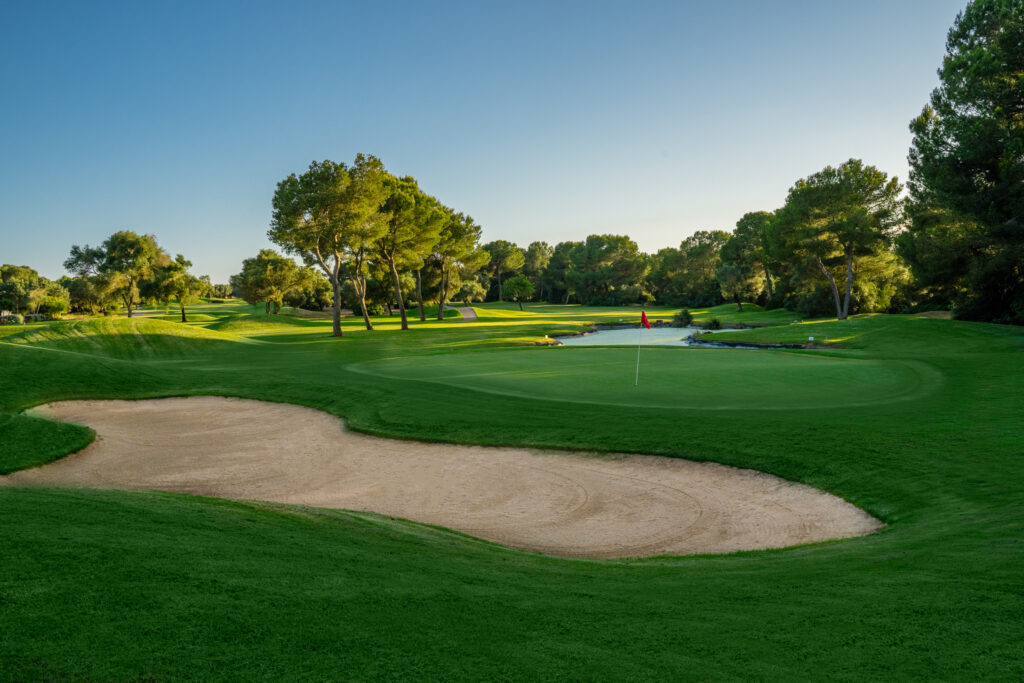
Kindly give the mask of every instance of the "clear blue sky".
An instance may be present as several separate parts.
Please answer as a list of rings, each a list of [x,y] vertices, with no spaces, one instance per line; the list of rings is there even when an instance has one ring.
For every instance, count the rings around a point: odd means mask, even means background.
[[[237,2],[0,2],[0,263],[27,264],[55,278],[72,244],[96,244],[120,228],[155,234],[163,247],[195,261],[195,271],[222,282],[266,242],[271,197],[278,180],[318,159],[349,161],[358,151],[378,155],[392,172],[412,175],[443,203],[475,216],[486,239],[559,242],[597,232],[627,233],[647,252],[675,244],[697,229],[731,229],[743,212],[778,208],[794,180],[854,156],[905,179],[908,126],[936,85],[946,34],[964,0],[912,0],[696,2]]]

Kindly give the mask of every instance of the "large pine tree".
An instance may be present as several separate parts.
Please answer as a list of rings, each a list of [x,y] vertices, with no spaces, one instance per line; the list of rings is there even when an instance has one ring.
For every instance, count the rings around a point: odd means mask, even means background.
[[[947,37],[947,52],[939,72],[940,84],[921,114],[910,124],[914,137],[909,156],[911,171],[909,186],[912,200],[910,231],[901,239],[901,253],[909,261],[922,284],[953,282],[954,311],[959,318],[1024,324],[1024,0],[974,0],[958,16]],[[935,273],[937,263],[945,270]]]

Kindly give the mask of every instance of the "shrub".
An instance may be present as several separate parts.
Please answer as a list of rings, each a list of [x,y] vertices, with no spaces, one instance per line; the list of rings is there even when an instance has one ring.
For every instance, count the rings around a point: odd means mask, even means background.
[[[62,298],[53,296],[47,296],[42,302],[39,307],[40,312],[49,316],[53,319],[60,319],[64,313],[68,311],[70,307],[68,301]]]
[[[688,308],[684,308],[673,316],[673,325],[684,327],[689,326],[693,320],[693,316]]]
[[[707,329],[712,330],[718,330],[722,329],[722,324],[718,318],[712,318],[707,324]]]
[[[0,317],[0,325],[19,324],[23,324],[24,320],[23,316],[19,314],[15,313],[11,313]]]

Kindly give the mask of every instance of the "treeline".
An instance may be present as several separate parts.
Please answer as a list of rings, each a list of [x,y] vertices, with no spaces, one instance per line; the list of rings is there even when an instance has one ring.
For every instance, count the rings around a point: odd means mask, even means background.
[[[403,329],[408,329],[407,309],[413,301],[423,321],[430,303],[441,320],[448,301],[533,301],[595,305],[654,304],[696,307],[751,300],[770,308],[785,307],[808,316],[946,309],[961,319],[1024,324],[1024,49],[1024,0],[973,0],[950,29],[938,87],[919,117],[910,122],[913,136],[907,197],[897,179],[855,158],[796,181],[778,210],[745,213],[731,231],[702,229],[679,244],[647,255],[626,235],[603,234],[552,245],[539,240],[523,247],[504,240],[481,243],[481,227],[469,216],[448,207],[420,189],[415,178],[390,174],[377,157],[358,155],[353,163],[313,162],[305,173],[289,175],[276,186],[269,236],[289,257],[268,249],[245,261],[230,283],[234,293],[274,314],[284,305],[333,309],[333,332],[339,336],[342,309],[353,309],[372,330],[371,316],[398,311]],[[0,309],[40,316],[58,316],[68,310],[97,313],[124,307],[130,314],[139,301],[178,301],[185,319],[185,304],[203,295],[226,295],[229,288],[192,275],[184,257],[170,258],[151,236],[119,231],[98,247],[74,247],[64,266],[74,275],[54,282],[23,266],[0,267]]]
[[[403,329],[408,329],[407,301],[417,301],[421,321],[426,317],[425,302],[437,301],[437,319],[443,319],[445,304],[453,297],[468,300],[478,296],[474,277],[492,258],[480,245],[481,228],[472,218],[441,204],[436,198],[422,191],[413,177],[398,177],[386,171],[379,158],[359,154],[351,165],[326,160],[312,163],[305,173],[290,175],[279,183],[274,195],[272,221],[268,236],[288,254],[302,259],[303,267],[270,249],[244,261],[241,272],[230,278],[235,292],[251,303],[264,303],[267,312],[276,312],[284,302],[308,307],[330,307],[333,311],[333,335],[341,336],[341,311],[348,306],[360,314],[367,329],[374,329],[370,316],[397,308]]]
[[[141,303],[168,305],[173,301],[179,306],[182,322],[187,322],[186,306],[203,297],[226,297],[231,295],[231,287],[227,285],[212,285],[208,276],[196,277],[188,271],[193,264],[180,254],[173,258],[159,246],[152,235],[139,235],[130,231],[120,231],[112,235],[98,247],[74,245],[63,267],[73,275],[53,281],[41,276],[34,270],[25,266],[3,265],[0,269],[0,308],[7,313],[1,323],[22,322],[25,317],[38,319],[59,318],[69,312],[89,314],[110,314],[124,309],[130,318]]]
[[[834,314],[839,320],[859,312],[905,312],[931,308],[950,309],[961,318],[1024,325],[1024,53],[1024,0],[973,0],[950,29],[938,87],[920,116],[911,122],[910,179],[906,198],[897,179],[855,158],[796,181],[779,209],[746,213],[732,231],[700,230],[675,247],[644,255],[626,235],[592,235],[580,242],[516,244],[500,240],[477,246],[478,226],[419,192],[414,180],[389,177],[374,157],[359,157],[351,168],[326,161],[282,182],[274,199],[273,240],[330,277],[336,314],[344,301],[361,312],[369,328],[369,310],[397,307],[406,328],[404,302],[415,294],[422,315],[424,299],[439,302],[439,318],[449,295],[465,301],[504,300],[613,305],[651,302],[675,306],[709,306],[728,301],[752,301],[814,315]],[[446,251],[458,234],[465,241],[457,254]]]

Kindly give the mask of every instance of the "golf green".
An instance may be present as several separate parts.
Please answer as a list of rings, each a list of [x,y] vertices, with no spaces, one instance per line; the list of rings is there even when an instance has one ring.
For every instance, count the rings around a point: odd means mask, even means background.
[[[933,391],[941,382],[941,375],[924,363],[828,356],[799,352],[687,348],[643,348],[640,352],[627,348],[551,348],[389,358],[349,366],[350,370],[391,378],[435,383],[480,392],[579,403],[706,410],[815,410],[913,400]]]

